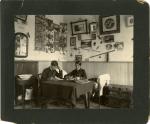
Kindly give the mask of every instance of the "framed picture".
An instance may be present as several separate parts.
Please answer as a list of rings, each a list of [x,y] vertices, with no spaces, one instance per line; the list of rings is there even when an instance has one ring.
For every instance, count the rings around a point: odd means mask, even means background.
[[[85,40],[81,40],[81,48],[87,48],[91,47],[92,40],[91,39],[87,39]]]
[[[16,15],[15,17],[18,19],[23,20],[21,21],[26,22],[27,18],[27,15]]]
[[[78,34],[78,40],[81,40],[81,34]]]
[[[124,46],[124,42],[117,42],[114,44],[114,48],[120,51],[121,50],[123,50]]]
[[[134,24],[134,17],[132,16],[127,16],[126,22],[128,23],[126,23],[127,27],[133,26]]]
[[[76,47],[76,37],[70,37],[70,47]]]
[[[114,15],[113,16],[101,17],[100,15],[99,21],[100,19],[99,23],[100,21],[100,34],[104,34],[119,33],[120,31],[120,16]]]
[[[106,50],[111,50],[113,48],[112,44],[106,44]]]
[[[82,61],[82,55],[75,55],[75,61]]]
[[[106,35],[108,36],[104,36],[103,41],[105,43],[109,43],[114,42],[114,35]]]
[[[91,39],[94,40],[96,40],[96,33],[92,33],[91,35]]]
[[[80,20],[82,21],[72,22],[71,21],[71,25],[72,35],[82,34],[86,34],[87,32],[87,20]]]
[[[95,33],[97,30],[97,23],[95,22],[91,22],[93,23],[89,23],[89,32],[91,33]]]
[[[27,57],[28,55],[28,36],[26,34],[19,32],[15,34],[15,57]]]
[[[60,23],[61,34],[62,33],[67,33],[67,23]]]
[[[53,28],[57,31],[59,32],[60,30],[60,26],[57,24],[53,23]]]

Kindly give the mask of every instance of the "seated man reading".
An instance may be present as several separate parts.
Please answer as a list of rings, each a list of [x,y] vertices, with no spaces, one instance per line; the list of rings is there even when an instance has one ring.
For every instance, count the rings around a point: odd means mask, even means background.
[[[45,69],[44,70],[42,73],[41,80],[56,80],[59,79],[57,80],[62,79],[63,76],[62,71],[58,65],[58,62],[56,61],[52,61],[50,67],[49,67]],[[57,71],[58,69],[59,71],[60,72]]]
[[[87,79],[87,76],[85,70],[81,68],[81,61],[76,61],[75,64],[75,69],[71,72],[66,75],[65,76],[66,79],[71,79],[82,80]]]

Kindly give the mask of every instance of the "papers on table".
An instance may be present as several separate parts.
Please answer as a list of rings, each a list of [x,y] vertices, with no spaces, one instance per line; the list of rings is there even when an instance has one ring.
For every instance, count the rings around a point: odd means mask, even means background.
[[[75,80],[74,79],[75,83],[82,84],[89,83],[89,81],[87,80]]]

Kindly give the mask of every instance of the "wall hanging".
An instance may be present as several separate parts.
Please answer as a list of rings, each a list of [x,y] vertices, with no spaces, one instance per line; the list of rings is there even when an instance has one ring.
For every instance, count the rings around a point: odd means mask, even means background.
[[[91,22],[93,23],[89,23],[89,33],[95,33],[97,30],[97,23],[95,22]]]
[[[82,55],[75,55],[75,61],[82,61]]]
[[[67,23],[60,23],[61,34],[62,33],[67,33]]]
[[[28,36],[25,34],[20,32],[16,32],[18,33],[15,33],[15,57],[27,57],[28,55]]]
[[[87,39],[85,40],[81,40],[81,48],[89,48],[90,47],[91,49],[91,44],[92,40],[91,39]]]
[[[81,34],[78,34],[78,39],[80,42],[81,38]]]
[[[92,33],[91,35],[91,39],[94,40],[96,40],[96,33]]]
[[[41,18],[41,16],[35,16],[35,50],[41,51],[45,51],[46,48],[44,48],[49,46],[45,46],[51,43],[48,42],[48,39],[52,39],[51,40],[53,39],[53,35],[52,35],[51,31],[53,28],[52,23],[54,22],[51,20],[47,21],[47,19],[45,17]]]
[[[124,46],[124,42],[117,42],[114,44],[114,48],[118,50],[123,50]]]
[[[101,16],[99,17],[100,27],[100,34],[106,34],[115,33],[119,33],[120,31],[120,16],[114,15],[112,16],[103,17]]]
[[[82,34],[86,34],[87,32],[87,20],[80,20],[82,21],[71,22],[71,25],[72,35]]]
[[[111,50],[113,48],[112,44],[106,44],[106,50]]]
[[[128,27],[135,25],[134,24],[134,17],[132,16],[127,16],[126,21],[127,28]]]
[[[76,47],[76,37],[70,37],[70,47]]]
[[[103,37],[103,42],[105,43],[109,43],[114,42],[114,35],[108,35]]]

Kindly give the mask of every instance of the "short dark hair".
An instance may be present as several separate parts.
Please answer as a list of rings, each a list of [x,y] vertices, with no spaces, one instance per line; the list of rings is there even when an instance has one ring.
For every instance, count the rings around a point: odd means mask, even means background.
[[[56,61],[51,61],[51,66],[58,66],[58,62]]]
[[[75,64],[79,64],[81,67],[81,61],[76,61]]]

